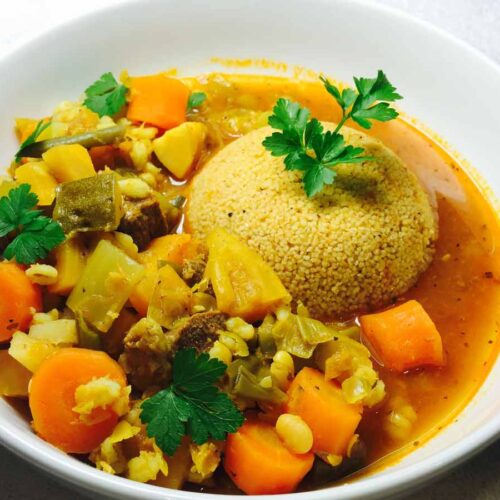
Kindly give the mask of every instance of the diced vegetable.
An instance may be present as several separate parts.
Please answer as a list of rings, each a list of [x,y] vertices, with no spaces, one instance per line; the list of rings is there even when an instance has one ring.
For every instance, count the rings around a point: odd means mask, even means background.
[[[56,179],[48,172],[48,168],[42,160],[37,162],[29,162],[18,167],[15,171],[15,177],[17,182],[21,184],[25,183],[31,185],[31,191],[37,195],[39,200],[38,204],[41,206],[50,206],[54,200],[57,184]]]
[[[118,125],[79,134],[38,141],[22,149],[19,153],[20,157],[41,158],[43,153],[57,146],[80,145],[86,148],[109,144],[124,137],[126,127],[122,125]],[[50,130],[50,126],[47,130]]]
[[[277,347],[280,350],[286,351],[295,356],[307,359],[311,357],[317,345],[330,340],[336,335],[336,331],[315,319],[304,316],[293,314],[287,309],[283,308],[279,313],[276,321],[272,328],[272,334]]]
[[[106,240],[101,240],[88,260],[82,275],[67,301],[67,305],[75,314],[81,313],[84,319],[89,325],[102,332],[108,331],[124,305],[133,289],[144,274],[144,267],[129,257],[125,253]]]
[[[236,433],[228,435],[227,443],[225,452],[224,467],[228,475],[238,487],[247,494],[276,494],[293,492],[299,483],[312,467],[314,460],[313,453],[295,454],[289,451],[279,438],[273,425],[253,419],[244,423]]]
[[[263,318],[266,314],[275,310],[279,307],[290,302],[291,297],[272,268],[255,252],[235,236],[220,227],[212,231],[207,238],[209,254],[205,275],[211,282],[217,299],[218,309],[232,316],[238,316],[248,321],[252,321]]]
[[[152,483],[158,486],[174,489],[181,489],[188,477],[192,466],[192,463],[190,451],[189,439],[185,438],[172,457],[167,457],[168,469],[168,475],[166,476],[160,472],[157,477]]]
[[[41,292],[39,286],[32,283],[25,273],[22,267],[12,262],[0,262],[0,342],[8,341],[16,330],[25,330],[28,326],[31,320],[33,313],[41,309]]]
[[[70,234],[77,232],[100,231],[112,231],[118,228],[122,214],[122,199],[118,183],[114,174],[104,174],[97,176],[91,177],[66,183],[58,187],[56,203],[52,217],[61,224],[66,234]]]
[[[17,397],[23,397],[28,396],[28,386],[32,376],[32,373],[28,370],[15,359],[5,350],[0,350],[0,396]]]
[[[89,453],[111,434],[118,421],[118,416],[112,408],[96,408],[92,414],[94,423],[90,424],[84,423],[73,409],[76,405],[75,394],[78,387],[89,382],[95,378],[107,377],[119,383],[122,387],[126,387],[126,377],[121,367],[105,353],[79,348],[64,348],[46,360],[31,380],[29,400],[35,431],[48,442],[68,453]]]
[[[140,261],[144,263],[149,262],[156,262],[159,260],[167,262],[172,262],[181,265],[190,244],[193,240],[191,235],[186,233],[180,234],[170,234],[152,240],[145,251],[140,255]]]
[[[207,132],[205,124],[197,122],[187,122],[167,131],[160,137],[153,141],[154,152],[164,167],[177,178],[182,180],[187,178],[191,172],[200,156]]]
[[[192,292],[188,285],[183,281],[171,266],[167,264],[162,267],[158,272],[158,280],[151,299],[148,310],[148,316],[164,327],[169,328],[175,320],[185,316],[189,315],[192,298]]]
[[[12,180],[0,179],[0,197],[3,197],[8,195],[11,190],[17,187],[17,183],[16,182]]]
[[[158,283],[158,270],[156,264],[145,266],[145,274],[137,284],[132,291],[129,300],[132,305],[141,316],[146,316],[154,291]]]
[[[54,147],[45,152],[42,156],[47,166],[49,171],[58,181],[63,183],[77,180],[97,175],[88,152],[83,146],[76,144],[72,145],[62,145]]]
[[[272,333],[273,326],[275,322],[273,315],[267,315],[264,319],[262,323],[257,330],[257,334],[260,351],[264,358],[268,359],[272,359],[275,354],[277,350]]]
[[[420,303],[413,299],[403,304],[379,313],[365,315],[360,318],[363,336],[373,349],[375,357],[383,363],[388,369],[400,372],[423,366],[442,366],[444,363],[442,341],[434,323]]]
[[[157,238],[152,241],[145,251],[139,255],[139,261],[145,265],[145,275],[133,290],[129,299],[134,308],[143,316],[146,315],[155,288],[158,282],[158,262],[161,261],[181,265],[185,255],[193,241],[190,234],[183,233],[181,234],[172,234]]]
[[[381,402],[385,395],[385,386],[383,381],[379,379],[378,374],[373,368],[369,350],[359,342],[343,335],[338,334],[333,340],[319,345],[314,352],[314,358],[317,365],[324,373],[326,379],[336,379],[341,383],[344,396],[349,403],[361,403],[370,407]]]
[[[57,280],[55,284],[49,286],[49,292],[60,295],[68,295],[74,287],[80,278],[85,266],[86,258],[86,251],[81,241],[78,237],[73,237],[65,241],[54,250],[55,260],[56,258]]]
[[[323,373],[310,367],[305,367],[297,374],[289,388],[288,393],[289,400],[286,405],[287,412],[292,414],[299,415],[311,428],[314,438],[313,451],[321,455],[345,455],[349,444],[361,419],[362,411],[362,405],[351,405],[346,402],[343,396],[342,391],[338,383],[325,380]]]
[[[10,346],[8,351],[11,356],[27,369],[32,372],[36,372],[45,360],[59,350],[59,347],[55,344],[46,340],[35,339],[23,332],[17,331],[13,336],[11,340]]]
[[[287,399],[286,394],[271,382],[267,387],[262,385],[262,380],[270,376],[269,370],[258,369],[262,367],[255,357],[251,357],[247,360],[237,359],[230,364],[227,371],[230,384],[230,392],[238,397],[243,398],[251,402],[256,401],[268,403],[276,405],[282,404]]]
[[[130,100],[127,113],[127,118],[132,121],[139,122],[144,122],[165,129],[169,129],[181,124],[186,120],[186,111],[189,94],[189,89],[179,80],[162,74],[139,77],[132,78],[130,82]]]
[[[33,324],[30,328],[29,335],[32,339],[37,339],[47,341],[53,344],[78,344],[78,336],[77,332],[76,321],[72,319],[58,319],[53,321],[49,321],[37,324]]]
[[[83,317],[83,312],[76,312],[76,316],[78,328],[78,346],[85,348],[98,350],[102,350],[101,339],[100,334],[91,328],[89,326]]]

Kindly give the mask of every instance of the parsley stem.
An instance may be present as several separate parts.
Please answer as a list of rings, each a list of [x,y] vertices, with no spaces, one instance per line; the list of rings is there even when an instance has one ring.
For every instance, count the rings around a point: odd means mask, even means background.
[[[344,114],[342,118],[338,124],[337,125],[333,133],[334,135],[337,134],[342,127],[349,118],[350,118],[351,114],[352,113],[348,113],[347,115]]]

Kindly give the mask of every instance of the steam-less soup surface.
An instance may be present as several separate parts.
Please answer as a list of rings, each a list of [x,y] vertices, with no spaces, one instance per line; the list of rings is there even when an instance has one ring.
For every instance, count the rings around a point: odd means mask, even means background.
[[[17,127],[24,148],[0,189],[3,197],[27,183],[38,196],[38,206],[64,230],[66,240],[30,262],[18,253],[3,256],[27,265],[0,262],[0,279],[12,289],[26,315],[10,318],[7,306],[0,306],[0,320],[10,321],[0,334],[4,342],[2,395],[28,399],[34,429],[43,439],[107,472],[166,487],[215,492],[275,493],[314,489],[379,469],[417,448],[457,417],[482,383],[496,357],[500,297],[498,255],[500,236],[496,212],[460,163],[435,139],[404,118],[373,120],[369,129],[351,117],[346,130],[335,127],[347,115],[321,82],[253,75],[212,74],[181,79],[165,76],[129,78],[86,92],[86,103],[62,103],[32,143],[26,141],[41,123],[18,120]],[[264,143],[271,134],[293,132],[269,118],[279,98],[297,103],[321,123],[319,135],[337,134],[367,157],[333,166],[336,176],[311,196],[302,169],[285,170],[283,158]],[[322,162],[320,147],[307,147],[307,130],[302,162]],[[2,249],[9,248],[15,234],[3,232]],[[249,474],[261,460],[264,473]],[[113,100],[98,100],[114,91]],[[288,464],[280,473],[275,463]],[[154,101],[164,92],[170,99]]]

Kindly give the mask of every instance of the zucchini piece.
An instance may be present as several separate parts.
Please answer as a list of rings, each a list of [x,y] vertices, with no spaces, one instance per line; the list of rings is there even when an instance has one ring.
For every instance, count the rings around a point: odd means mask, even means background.
[[[113,231],[118,228],[122,215],[122,198],[115,174],[103,174],[62,184],[57,188],[56,203],[53,214],[53,218],[60,223],[66,235],[70,236],[77,232],[104,231]]]
[[[144,275],[144,267],[131,258],[124,252],[106,240],[101,240],[89,258],[81,277],[67,300],[67,305],[74,313],[77,318],[81,317],[86,322],[88,326],[100,332],[107,332],[122,309],[135,286]]]
[[[40,141],[32,143],[21,149],[18,153],[20,157],[37,158],[41,158],[42,154],[54,146],[65,145],[79,144],[86,148],[103,145],[110,144],[124,137],[126,128],[123,124],[71,136],[64,136]]]

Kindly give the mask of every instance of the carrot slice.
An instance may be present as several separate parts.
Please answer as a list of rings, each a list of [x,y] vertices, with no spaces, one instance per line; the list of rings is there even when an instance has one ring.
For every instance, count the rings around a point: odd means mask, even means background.
[[[434,323],[420,303],[413,299],[401,305],[379,313],[361,316],[360,320],[363,335],[373,350],[374,355],[389,369],[398,372],[403,372],[410,369],[427,365],[442,366],[444,362],[442,342],[440,335]]]
[[[180,80],[161,74],[148,76],[137,77],[131,78],[130,93],[130,101],[127,114],[127,118],[132,121],[139,122],[144,122],[165,129],[170,129],[186,121],[186,111],[189,94],[189,89]]]
[[[29,401],[35,431],[44,439],[65,452],[81,454],[90,452],[109,436],[117,423],[119,416],[110,408],[95,408],[92,414],[93,424],[84,423],[73,409],[75,405],[75,391],[80,385],[88,383],[94,378],[108,377],[126,387],[126,376],[117,362],[103,352],[79,348],[63,348],[43,362],[39,369],[32,378],[30,388]]]
[[[33,316],[33,312],[41,309],[41,292],[39,286],[32,283],[26,275],[22,267],[12,262],[2,262],[0,265],[0,342],[9,341],[16,330],[25,330],[28,326]]]
[[[253,419],[245,422],[237,432],[228,436],[225,453],[224,467],[228,475],[238,487],[247,494],[276,494],[293,492],[299,483],[312,467],[314,459],[313,453],[295,454],[288,450],[279,438],[273,425]]]
[[[325,379],[323,372],[307,367],[299,372],[290,385],[288,392],[289,399],[286,406],[286,411],[300,416],[310,427],[314,437],[313,452],[324,454],[345,455],[349,444],[361,419],[362,413],[362,405],[353,405],[345,402],[339,383]]]

